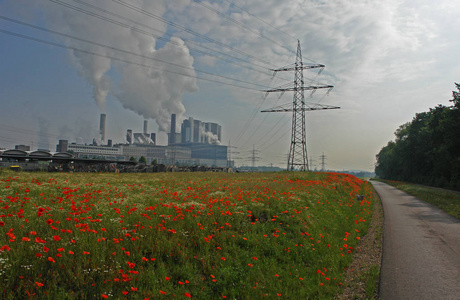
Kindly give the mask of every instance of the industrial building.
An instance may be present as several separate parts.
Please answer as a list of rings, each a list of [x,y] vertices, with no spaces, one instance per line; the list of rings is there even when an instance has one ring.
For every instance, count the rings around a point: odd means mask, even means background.
[[[76,157],[85,158],[99,158],[114,160],[129,160],[132,156],[138,160],[143,156],[149,164],[155,161],[160,164],[192,166],[196,165],[226,167],[230,165],[227,159],[227,147],[221,144],[221,137],[222,129],[219,124],[197,120],[191,117],[183,121],[180,127],[181,132],[176,132],[177,127],[176,124],[177,120],[175,114],[171,114],[171,119],[170,132],[168,135],[168,146],[156,145],[156,133],[148,133],[148,121],[144,119],[143,126],[143,132],[139,133],[135,133],[132,129],[128,129],[126,135],[126,143],[120,144],[112,145],[111,140],[107,140],[107,145],[98,145],[96,141],[89,145],[85,145],[74,143],[69,143],[65,140],[60,140],[56,148],[57,152],[72,152]],[[100,122],[100,128],[101,140],[105,142],[106,119],[106,115],[101,113]]]
[[[232,167],[233,164],[228,162],[227,157],[227,146],[221,145],[221,135],[222,129],[220,125],[216,123],[202,122],[191,117],[183,121],[180,127],[176,127],[176,114],[171,115],[171,131],[168,136],[168,146],[156,145],[156,133],[148,133],[148,120],[143,120],[143,133],[134,133],[132,129],[127,129],[126,139],[126,143],[113,144],[111,139],[106,139],[106,124],[107,118],[106,114],[101,114],[99,131],[100,138],[94,139],[92,144],[84,144],[60,140],[56,147],[56,153],[70,153],[77,159],[92,159],[116,161],[127,161],[134,157],[137,161],[143,156],[149,165],[153,162],[166,165],[221,167]],[[18,145],[16,150],[30,151],[30,146]],[[182,132],[176,132],[176,128],[180,128]]]
[[[220,125],[215,123],[206,123],[195,119],[191,117],[189,119],[185,119],[182,124],[181,129],[181,143],[189,143],[212,144],[221,144],[221,132],[222,130]],[[171,125],[171,129],[173,129],[173,125]]]

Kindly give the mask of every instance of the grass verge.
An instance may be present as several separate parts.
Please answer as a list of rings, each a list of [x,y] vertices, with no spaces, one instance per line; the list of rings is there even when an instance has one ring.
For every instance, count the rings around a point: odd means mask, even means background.
[[[377,193],[374,191],[374,206],[372,218],[366,235],[361,238],[357,246],[356,252],[353,256],[353,261],[345,274],[344,285],[344,290],[335,298],[339,299],[378,299],[378,287],[379,283],[382,254],[383,240],[383,211],[380,199]]]
[[[438,188],[436,188],[403,182],[386,180],[378,180],[391,185],[412,195],[422,200],[435,206],[449,214],[455,217],[460,219],[460,192],[445,190]]]

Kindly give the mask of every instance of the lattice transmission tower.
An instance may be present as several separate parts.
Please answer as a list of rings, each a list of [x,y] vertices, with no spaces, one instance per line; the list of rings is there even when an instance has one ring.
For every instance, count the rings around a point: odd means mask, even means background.
[[[264,90],[265,93],[276,92],[283,92],[290,91],[294,92],[292,105],[284,105],[261,111],[264,112],[292,112],[292,118],[291,141],[289,153],[288,157],[287,170],[297,170],[308,171],[309,167],[307,154],[306,135],[306,124],[305,111],[333,109],[341,109],[336,106],[322,105],[318,103],[308,103],[305,101],[304,90],[329,89],[328,92],[334,87],[331,85],[313,85],[305,86],[303,74],[303,69],[309,69],[320,68],[320,72],[326,67],[321,64],[304,64],[302,60],[300,41],[298,41],[295,65],[272,70],[276,73],[282,71],[295,71],[294,85],[293,87]]]

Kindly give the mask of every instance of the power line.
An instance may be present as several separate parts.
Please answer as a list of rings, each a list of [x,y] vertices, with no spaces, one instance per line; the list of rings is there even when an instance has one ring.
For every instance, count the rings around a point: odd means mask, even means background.
[[[75,51],[100,57],[108,58],[112,60],[135,65],[146,68],[155,69],[159,69],[169,73],[171,73],[183,76],[216,83],[249,90],[259,90],[257,89],[233,84],[215,80],[191,75],[178,72],[170,70],[161,69],[157,67],[152,66],[127,60],[108,55],[105,55],[86,50],[81,49],[74,47],[60,44],[53,42],[47,41],[33,37],[9,31],[1,29],[0,28],[0,32],[17,37],[30,40],[41,43],[50,45]],[[252,83],[243,82],[250,85],[260,86],[260,85]],[[222,77],[218,75],[214,74],[215,76]]]
[[[196,0],[192,0],[196,3],[204,7],[222,17],[247,30],[277,45],[278,45],[287,50],[291,53],[296,53],[282,44],[281,44],[277,41],[270,38],[262,34],[256,30],[247,26],[243,23],[239,21],[238,21],[231,17],[215,9],[201,1]]]
[[[278,31],[295,40],[297,40],[298,39],[289,34],[283,31],[269,23],[262,19],[248,12],[248,11],[228,0],[223,0],[225,1],[231,5],[245,12],[249,15],[255,18],[266,25]],[[295,54],[295,52],[293,51],[291,52]]]
[[[112,1],[124,6],[132,10],[133,10],[169,25],[194,35],[205,40],[215,44],[221,47],[223,47],[236,52],[242,55],[249,57],[253,59],[264,63],[271,66],[271,63],[267,61],[245,52],[234,47],[221,42],[199,33],[192,30],[186,27],[171,21],[140,8],[134,5],[132,5],[121,0],[112,0]],[[55,0],[49,0],[52,1],[57,1]]]
[[[239,134],[237,135],[235,143],[238,143],[239,139],[242,137],[249,127],[250,124],[256,115],[258,111],[262,105],[265,101],[268,95],[266,92],[261,98],[255,108],[250,117],[246,122]]]
[[[191,51],[206,55],[210,55],[220,60],[251,70],[262,73],[266,75],[266,67],[228,54],[199,44],[191,40],[183,39],[186,41],[197,46],[205,49],[233,59],[238,60],[247,64],[255,66],[264,69],[264,71],[257,70],[251,67],[245,66],[230,60],[212,54],[189,46],[188,47]],[[176,46],[186,48],[183,44],[176,43],[161,36],[152,34],[148,31],[138,30],[140,29],[119,22],[109,18],[93,13],[89,14],[88,11],[82,10],[75,6],[56,0],[51,0],[57,4],[63,5],[69,8],[74,9],[82,13],[88,14],[94,17],[100,18],[102,20],[113,23],[116,25],[122,26],[130,30],[131,30],[154,37],[160,40],[172,43]],[[161,31],[154,28],[130,19],[102,8],[93,5],[80,0],[73,0],[76,2],[107,14],[130,22],[139,26],[147,28],[148,30],[152,30],[157,31],[166,36],[171,37],[174,35],[168,33],[164,33]]]
[[[220,75],[205,71],[189,67],[184,66],[149,56],[138,54],[131,51],[125,50],[118,48],[91,41],[52,30],[41,27],[10,18],[6,17],[0,15],[0,19],[4,19],[4,20],[12,22],[33,28],[39,30],[54,34],[64,36],[68,38],[95,45],[105,48],[143,58],[155,61],[181,68],[201,73],[218,77],[233,81],[247,84],[249,82],[221,75]],[[250,83],[257,86],[262,86],[262,85]]]
[[[167,39],[163,37],[141,29],[132,26],[88,10],[83,9],[83,8],[66,3],[59,0],[48,0],[54,3],[71,9],[81,13],[85,14],[127,29],[133,31],[167,42],[171,43],[179,47],[190,49],[191,51],[205,55],[209,55],[226,62],[241,67],[267,75],[266,71],[266,67],[231,55],[199,44],[193,41],[185,39],[184,40],[199,47],[242,62],[249,65],[252,65],[265,70],[263,71],[229,60],[211,53],[196,49],[190,46],[187,48],[186,46]],[[107,14],[130,22],[139,26],[147,28],[149,30],[160,32],[167,36],[172,37],[172,34],[164,33],[152,27],[146,26],[146,25],[129,19],[123,16],[85,2],[80,0],[73,0],[76,2]]]

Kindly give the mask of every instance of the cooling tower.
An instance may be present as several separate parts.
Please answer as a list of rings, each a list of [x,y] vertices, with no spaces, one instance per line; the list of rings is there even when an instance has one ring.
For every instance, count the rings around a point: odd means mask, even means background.
[[[100,117],[100,130],[101,140],[104,141],[105,141],[105,134],[106,114],[101,114]]]

